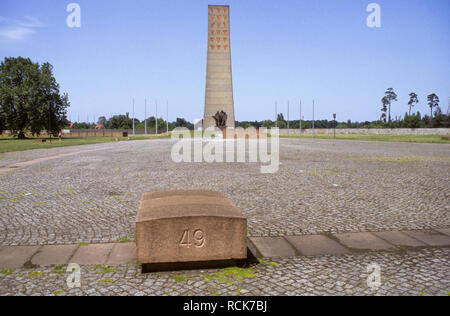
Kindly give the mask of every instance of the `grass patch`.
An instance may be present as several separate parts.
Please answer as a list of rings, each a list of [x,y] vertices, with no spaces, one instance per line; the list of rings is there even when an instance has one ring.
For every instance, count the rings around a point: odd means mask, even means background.
[[[88,246],[88,243],[81,242],[80,241],[79,246]]]
[[[23,140],[12,137],[0,137],[0,153],[5,153],[9,152],[22,151],[36,149],[52,148],[61,147],[85,145],[92,144],[116,142],[116,137],[111,137],[91,136],[89,137],[70,137],[64,138],[60,141],[57,139],[52,138],[52,142],[50,144],[50,138],[41,137],[35,138],[34,137]],[[160,135],[156,136],[152,135],[153,136],[130,136],[130,140],[144,140],[165,138],[169,137]],[[127,137],[118,137],[119,141],[127,141]],[[46,139],[46,142],[37,142],[38,139]]]
[[[61,290],[56,290],[52,292],[54,295],[59,295],[65,293],[65,291]]]
[[[115,283],[115,281],[111,279],[103,279],[105,280],[100,280],[97,282],[102,283]]]
[[[235,282],[241,282],[247,278],[255,278],[257,275],[255,269],[252,267],[248,268],[230,267],[222,270],[216,273],[208,274],[203,277],[205,280],[214,281],[218,283],[224,283],[232,286]]]
[[[63,266],[58,264],[59,265],[54,265],[56,266],[52,269],[52,273],[57,274],[63,274],[66,272],[63,270]]]
[[[121,243],[126,243],[131,242],[131,239],[125,236],[123,237],[121,237],[116,240],[116,242]]]
[[[7,275],[9,275],[15,272],[15,270],[9,269],[4,269],[0,271],[0,274]]]
[[[258,262],[261,264],[266,265],[272,268],[274,268],[279,265],[278,263],[266,261],[262,259],[259,259],[258,257]]]
[[[450,144],[450,140],[444,140],[441,138],[445,135],[375,135],[353,134],[336,134],[336,140],[347,140],[370,141],[399,142],[422,143],[431,143],[446,144]],[[317,134],[313,137],[312,135],[284,135],[280,135],[281,138],[286,138],[323,139],[332,140],[334,139],[333,135]]]
[[[88,268],[91,270],[96,270],[96,273],[99,274],[103,274],[112,273],[116,271],[116,269],[106,265],[98,265]]]
[[[45,273],[43,272],[32,272],[28,273],[27,277],[30,278],[36,278],[44,276]]]
[[[435,157],[437,158],[429,157],[430,158],[422,157],[402,157],[386,158],[380,157],[382,158],[352,158],[349,160],[358,161],[371,161],[392,162],[410,162],[431,161],[450,161],[450,158],[442,157]]]
[[[186,275],[182,274],[175,274],[177,275],[173,275],[173,279],[175,280],[176,283],[184,282],[182,281],[186,280]]]

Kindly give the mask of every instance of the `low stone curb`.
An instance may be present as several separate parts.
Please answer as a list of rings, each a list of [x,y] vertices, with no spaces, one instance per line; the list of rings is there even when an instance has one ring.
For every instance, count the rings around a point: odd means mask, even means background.
[[[450,247],[450,228],[443,229],[406,231],[366,232],[335,234],[329,234],[279,237],[248,237],[249,247],[256,257],[275,258],[305,256],[340,255],[375,251],[398,251],[402,250],[432,247]],[[118,265],[132,263],[136,263],[136,245],[132,242],[127,243],[119,243],[64,245],[22,246],[10,246],[0,247],[0,269],[32,268],[50,266],[60,264],[76,263],[82,265],[92,265],[96,264],[109,265]]]

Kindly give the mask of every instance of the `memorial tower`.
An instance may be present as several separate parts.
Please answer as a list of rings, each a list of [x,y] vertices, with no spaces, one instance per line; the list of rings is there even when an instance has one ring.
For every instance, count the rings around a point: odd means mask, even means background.
[[[208,8],[208,37],[207,60],[206,87],[203,126],[204,129],[217,125],[216,121],[213,117],[222,111],[226,113],[226,127],[235,128],[233,91],[232,80],[231,59],[230,36],[230,25],[229,6],[220,5],[210,5]]]

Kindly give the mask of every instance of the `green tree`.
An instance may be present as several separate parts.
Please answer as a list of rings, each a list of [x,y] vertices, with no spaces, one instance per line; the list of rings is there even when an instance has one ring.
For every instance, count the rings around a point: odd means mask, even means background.
[[[418,96],[416,93],[413,92],[409,94],[410,99],[409,100],[408,104],[409,106],[409,110],[408,115],[411,116],[411,109],[416,105],[419,103]]]
[[[176,121],[176,127],[188,127],[188,122],[183,118],[177,118]]]
[[[261,126],[267,128],[272,128],[270,127],[274,126],[273,122],[269,120],[266,120],[262,122]]]
[[[96,126],[85,122],[75,122],[72,127],[73,129],[78,130],[78,129],[85,130],[93,129]]]
[[[387,117],[387,111],[389,103],[389,101],[387,97],[386,96],[381,99],[382,105],[382,110],[381,108],[382,114],[380,118],[385,123],[386,123]]]
[[[129,115],[114,115],[109,119],[107,128],[110,129],[127,129],[132,128],[132,121],[129,117]]]
[[[1,105],[0,103],[0,135],[5,129],[5,119],[3,113],[2,115]]]
[[[385,93],[386,100],[389,102],[387,103],[388,109],[388,113],[387,117],[389,125],[391,122],[391,106],[393,101],[397,101],[397,95],[394,91],[393,88],[388,88],[386,92]]]
[[[0,117],[3,117],[4,123],[4,128],[9,130],[12,134],[17,135],[21,139],[25,138],[25,132],[28,130],[34,134],[38,134],[44,129],[56,135],[67,123],[66,113],[67,109],[70,105],[67,94],[60,95],[59,86],[53,75],[53,68],[48,62],[41,65],[34,63],[28,58],[17,57],[19,58],[6,58],[0,65]]]
[[[408,115],[408,113],[405,113],[405,117],[403,123],[404,127],[411,128],[418,128],[421,126],[421,122],[420,113],[416,114]]]
[[[437,95],[433,93],[427,96],[428,104],[430,108],[430,115],[431,121],[433,118],[433,108],[438,107],[439,103],[439,99]]]
[[[282,113],[281,113],[277,115],[277,121],[280,122],[278,121],[286,122]]]
[[[97,124],[100,124],[104,126],[105,128],[107,125],[108,121],[105,116],[100,116],[98,119]]]
[[[277,123],[277,127],[281,129],[283,129],[287,128],[287,123],[285,121],[281,120],[280,119]]]

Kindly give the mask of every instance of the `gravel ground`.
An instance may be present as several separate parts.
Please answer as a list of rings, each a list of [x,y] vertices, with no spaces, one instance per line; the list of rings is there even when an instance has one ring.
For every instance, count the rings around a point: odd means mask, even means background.
[[[45,155],[98,148],[104,149],[46,161],[0,174],[0,245],[32,245],[113,242],[122,237],[134,238],[135,217],[142,192],[166,189],[211,189],[224,192],[242,211],[248,218],[249,236],[276,236],[349,232],[446,228],[450,227],[449,204],[450,145],[344,141],[281,139],[280,148],[281,169],[275,174],[261,174],[257,163],[173,163],[170,157],[171,140],[136,141],[47,150]],[[21,161],[29,153],[29,160],[45,154],[39,151],[3,154],[0,158],[0,165],[7,165],[17,157]]]
[[[291,258],[268,260],[248,270],[238,271],[234,274],[225,273],[221,270],[191,271],[172,273],[162,273],[142,274],[136,265],[127,265],[111,267],[99,266],[83,266],[81,270],[81,287],[69,289],[66,283],[69,274],[65,273],[66,267],[9,271],[11,274],[0,273],[0,295],[170,295],[196,296],[201,295],[290,295],[399,295],[404,296],[431,295],[450,296],[450,265],[449,261],[450,249],[426,249],[401,253],[389,253],[385,252],[340,256],[334,256]],[[377,288],[368,287],[369,274],[366,267],[374,263],[380,265],[381,285]]]

